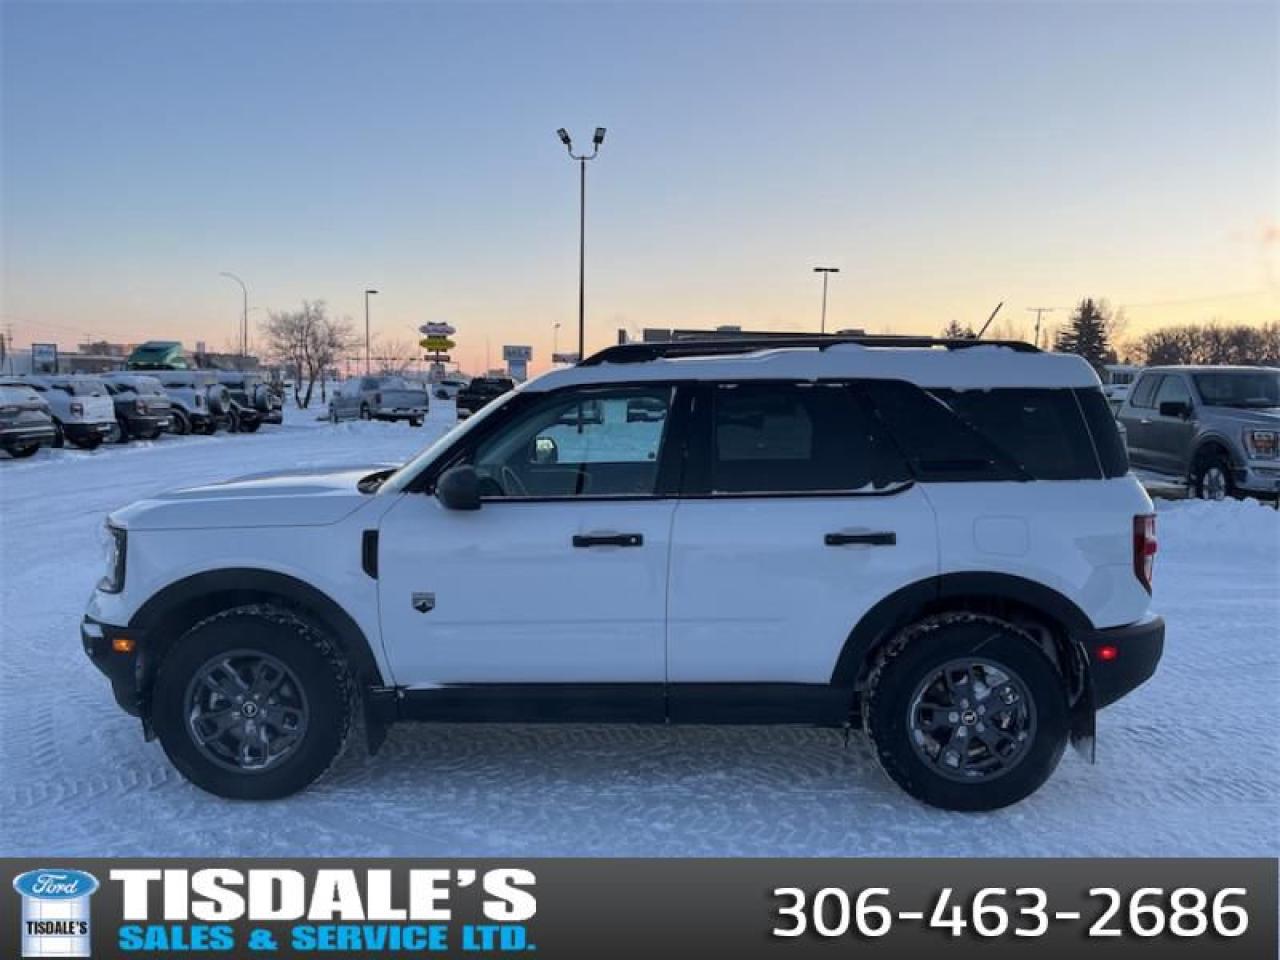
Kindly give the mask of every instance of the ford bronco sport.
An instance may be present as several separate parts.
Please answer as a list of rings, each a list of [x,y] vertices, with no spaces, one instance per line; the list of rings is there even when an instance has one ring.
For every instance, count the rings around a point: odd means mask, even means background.
[[[182,490],[130,505],[108,517],[109,562],[82,624],[83,647],[110,680],[116,697],[189,780],[221,796],[268,799],[303,789],[334,763],[359,716],[374,751],[393,720],[445,721],[802,724],[867,731],[886,774],[917,799],[948,809],[987,810],[1020,801],[1049,778],[1069,741],[1091,753],[1096,712],[1148,679],[1162,654],[1164,622],[1149,610],[1155,542],[1152,504],[1132,475],[1096,375],[1083,360],[1018,344],[841,336],[617,346],[520,386],[395,470],[298,471]]]

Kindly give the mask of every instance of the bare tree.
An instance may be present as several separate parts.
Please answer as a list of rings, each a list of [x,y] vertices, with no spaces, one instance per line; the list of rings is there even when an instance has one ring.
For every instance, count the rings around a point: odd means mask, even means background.
[[[1280,365],[1280,321],[1256,326],[1238,324],[1226,326],[1210,322],[1205,324],[1196,324],[1162,328],[1148,332],[1137,341],[1135,352],[1148,365],[1175,364],[1213,364]]]
[[[317,378],[322,381],[322,396],[324,392],[323,378],[342,352],[348,348],[353,336],[350,320],[329,318],[324,301],[303,301],[301,310],[272,312],[262,326],[267,342],[266,352],[273,361],[281,366],[293,380],[295,401],[300,409],[306,409],[309,405]]]
[[[388,376],[402,376],[408,373],[421,356],[422,351],[415,341],[403,338],[383,339],[375,339],[373,362],[379,375]]]

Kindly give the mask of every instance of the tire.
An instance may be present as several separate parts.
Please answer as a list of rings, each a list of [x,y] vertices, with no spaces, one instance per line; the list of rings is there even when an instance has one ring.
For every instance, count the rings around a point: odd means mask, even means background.
[[[415,427],[421,427],[423,423],[423,418],[419,417],[413,417],[409,419],[410,426]]]
[[[5,448],[11,457],[15,459],[24,459],[32,456],[39,450],[39,443],[28,445],[16,445],[12,447]]]
[[[345,748],[352,727],[356,696],[350,673],[336,645],[318,629],[288,611],[267,604],[232,608],[197,623],[176,642],[159,666],[153,692],[152,722],[168,758],[185,778],[210,793],[231,799],[266,800],[282,798],[306,788],[328,770]],[[272,664],[262,677],[278,680],[271,695],[254,698],[254,720],[243,714],[250,700],[237,708],[235,697],[247,697],[259,663]],[[276,737],[277,753],[262,745],[259,737]],[[229,721],[231,726],[224,734],[216,732]],[[198,738],[197,729],[205,734],[205,747]],[[295,733],[287,733],[284,723],[291,723]],[[242,756],[239,749],[247,743],[249,753]],[[209,683],[199,680],[214,670]],[[272,714],[285,720],[272,723]]]
[[[955,811],[992,811],[1019,802],[1037,790],[1056,769],[1068,740],[1069,716],[1065,684],[1057,669],[1029,634],[999,619],[957,612],[932,618],[908,628],[881,654],[872,672],[862,706],[864,726],[874,743],[877,759],[888,776],[909,794],[928,805]],[[957,705],[957,711],[930,711],[929,700]],[[995,724],[984,720],[987,715],[999,718]],[[992,685],[981,695],[984,681]],[[1012,690],[1013,701],[1002,699]]]
[[[55,431],[54,441],[52,445],[56,448],[64,448],[66,445],[66,436],[60,421],[54,419],[53,423]]]
[[[192,427],[190,419],[184,411],[176,408],[172,410],[172,420],[171,431],[174,435],[183,436],[190,434],[192,431]]]
[[[89,450],[95,450],[103,443],[104,437],[100,434],[90,434],[81,439],[72,441],[73,445],[80,449]]]
[[[335,425],[339,422],[339,418],[336,407],[330,406],[329,411],[329,419],[330,423]]]
[[[1211,450],[1198,455],[1194,464],[1192,474],[1192,489],[1197,499],[1210,500],[1223,500],[1237,495],[1228,458],[1220,452]]]
[[[250,433],[256,433],[259,429],[261,425],[261,421],[256,419],[252,420],[244,420],[242,419],[238,421],[238,428],[239,432]]]
[[[159,438],[162,431],[157,428],[155,429],[149,429],[144,431],[140,431],[135,434],[136,439],[144,441],[153,441]]]
[[[368,421],[372,419],[371,411],[367,404],[362,404],[360,410],[360,419],[363,420]]]
[[[105,437],[105,442],[111,444],[124,444],[129,442],[130,436],[128,429],[120,420],[117,420],[112,429]]]

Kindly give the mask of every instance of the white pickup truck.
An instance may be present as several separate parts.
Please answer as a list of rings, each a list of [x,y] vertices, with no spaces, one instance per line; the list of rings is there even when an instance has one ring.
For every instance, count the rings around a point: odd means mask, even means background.
[[[329,401],[329,419],[334,422],[346,419],[408,420],[412,426],[421,426],[428,409],[428,392],[424,383],[399,376],[363,376],[346,381],[335,390]]]

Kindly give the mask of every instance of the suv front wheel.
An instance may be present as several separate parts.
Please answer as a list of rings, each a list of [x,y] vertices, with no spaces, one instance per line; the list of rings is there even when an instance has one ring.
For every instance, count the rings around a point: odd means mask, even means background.
[[[1066,746],[1069,724],[1064,679],[1028,633],[995,618],[969,614],[953,614],[930,619],[908,629],[876,662],[863,703],[863,723],[873,740],[880,765],[897,784],[920,801],[943,809],[972,811],[997,809],[1023,800],[1041,786],[1055,770]]]
[[[267,604],[230,609],[199,622],[179,639],[161,663],[154,687],[152,720],[162,745],[174,766],[195,785],[224,798],[264,800],[284,797],[307,787],[329,768],[344,748],[352,722],[354,691],[345,663],[333,642],[291,612]]]

